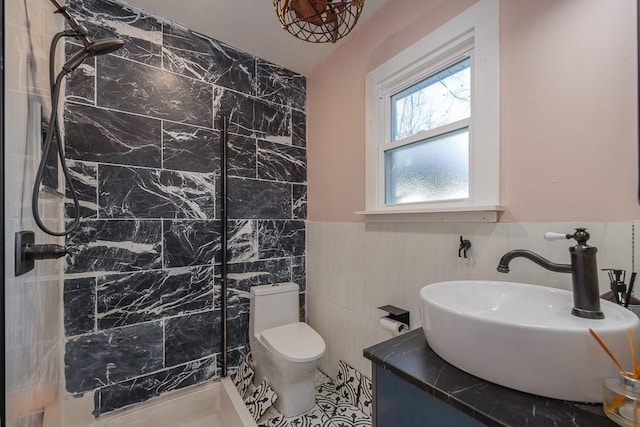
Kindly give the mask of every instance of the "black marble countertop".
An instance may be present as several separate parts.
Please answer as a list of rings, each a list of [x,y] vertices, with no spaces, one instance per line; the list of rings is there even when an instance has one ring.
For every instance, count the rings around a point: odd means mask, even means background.
[[[558,426],[603,427],[616,425],[604,415],[601,404],[581,404],[542,397],[514,390],[491,383],[469,374],[453,366],[438,356],[427,344],[422,327],[368,348],[364,350],[364,356],[373,362],[394,373],[437,398],[448,403],[486,425],[493,426]]]

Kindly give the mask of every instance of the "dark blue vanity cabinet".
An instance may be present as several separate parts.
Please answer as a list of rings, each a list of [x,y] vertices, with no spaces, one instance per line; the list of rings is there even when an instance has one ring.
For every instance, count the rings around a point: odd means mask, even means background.
[[[445,403],[381,366],[376,364],[373,371],[374,389],[374,426],[414,427],[418,426],[433,427],[469,427],[482,426],[483,424],[475,420],[464,413]]]
[[[603,413],[601,404],[581,404],[536,396],[506,388],[480,379],[456,368],[439,357],[427,344],[422,329],[417,329],[366,349],[363,354],[373,363],[373,417],[374,427],[436,427],[509,426],[550,426],[611,427],[616,426]]]

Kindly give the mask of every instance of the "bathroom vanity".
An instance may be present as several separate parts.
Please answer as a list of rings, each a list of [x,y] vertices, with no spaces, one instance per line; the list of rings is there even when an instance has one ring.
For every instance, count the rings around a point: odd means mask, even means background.
[[[581,404],[542,397],[517,391],[488,382],[458,369],[438,356],[427,344],[422,329],[420,328],[363,350],[364,356],[373,362],[373,426],[384,427],[388,426],[403,427],[428,426],[521,426],[576,425],[582,427],[603,427],[616,425],[604,415],[601,404]]]

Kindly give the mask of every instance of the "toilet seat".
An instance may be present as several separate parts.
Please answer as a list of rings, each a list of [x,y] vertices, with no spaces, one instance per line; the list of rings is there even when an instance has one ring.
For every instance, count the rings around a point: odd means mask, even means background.
[[[262,331],[260,336],[262,341],[267,348],[275,354],[284,359],[293,362],[308,362],[319,358],[324,354],[326,347],[324,340],[318,333],[305,323],[298,322],[279,326]]]

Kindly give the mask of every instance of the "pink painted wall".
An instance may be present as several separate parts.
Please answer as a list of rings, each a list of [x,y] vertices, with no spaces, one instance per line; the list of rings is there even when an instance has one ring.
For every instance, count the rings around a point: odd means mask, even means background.
[[[507,209],[501,221],[622,221],[640,218],[640,207],[636,201],[638,168],[636,39],[635,0],[502,0],[501,5],[501,98],[502,200]],[[365,74],[475,3],[471,0],[393,0],[359,29],[340,49],[308,76],[308,214],[311,221],[357,222],[365,219],[353,212],[364,209],[365,180]]]

